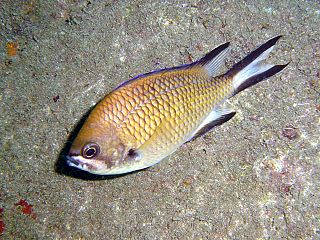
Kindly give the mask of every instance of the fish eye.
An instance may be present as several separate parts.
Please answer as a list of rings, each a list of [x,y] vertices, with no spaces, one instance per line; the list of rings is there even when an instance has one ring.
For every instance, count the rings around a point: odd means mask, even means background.
[[[87,158],[88,159],[92,158],[98,155],[100,151],[100,149],[98,145],[94,143],[90,143],[88,144],[83,148],[82,153],[83,157]]]

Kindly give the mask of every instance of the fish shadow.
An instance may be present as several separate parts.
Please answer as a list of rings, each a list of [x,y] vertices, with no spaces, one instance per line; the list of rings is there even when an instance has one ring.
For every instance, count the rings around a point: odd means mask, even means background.
[[[67,155],[74,139],[75,139],[81,128],[91,111],[93,109],[92,108],[87,111],[74,128],[69,135],[67,141],[64,146],[60,152],[55,164],[55,170],[58,174],[63,175],[70,177],[84,180],[89,181],[105,180],[118,178],[121,177],[134,173],[134,172],[117,175],[97,175],[69,166],[67,163],[66,155]]]

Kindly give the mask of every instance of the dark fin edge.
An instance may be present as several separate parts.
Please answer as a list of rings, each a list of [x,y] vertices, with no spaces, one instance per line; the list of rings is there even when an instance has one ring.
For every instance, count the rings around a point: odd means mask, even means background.
[[[214,49],[208,53],[202,58],[195,62],[198,65],[205,65],[211,61],[218,55],[227,48],[229,47],[230,43],[231,42],[227,42],[223,44],[222,44]]]
[[[235,116],[236,112],[230,112],[229,114],[223,115],[219,118],[209,123],[204,126],[189,140],[186,142],[189,142],[205,134],[209,131],[215,127],[219,126],[228,121]]]

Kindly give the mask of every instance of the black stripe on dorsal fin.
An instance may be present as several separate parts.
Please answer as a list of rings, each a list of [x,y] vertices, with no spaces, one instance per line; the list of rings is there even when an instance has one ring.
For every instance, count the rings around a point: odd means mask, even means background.
[[[213,77],[213,76],[217,75],[219,70],[225,59],[228,53],[228,49],[230,44],[231,43],[227,42],[217,47],[213,50],[208,53],[202,58],[195,62],[195,65],[202,65],[207,72],[209,76]]]

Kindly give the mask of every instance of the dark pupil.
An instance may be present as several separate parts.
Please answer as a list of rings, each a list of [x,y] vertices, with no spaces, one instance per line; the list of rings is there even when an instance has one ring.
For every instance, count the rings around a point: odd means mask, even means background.
[[[95,153],[97,151],[93,148],[89,148],[86,152],[86,156],[88,157],[92,157]]]

